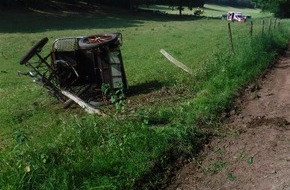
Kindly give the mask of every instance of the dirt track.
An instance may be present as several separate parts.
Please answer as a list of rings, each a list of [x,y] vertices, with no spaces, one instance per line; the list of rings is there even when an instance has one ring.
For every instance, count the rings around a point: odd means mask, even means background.
[[[175,180],[166,190],[194,190],[194,189],[207,190],[290,190],[290,49],[283,55],[273,67],[273,68],[258,80],[254,85],[250,85],[246,90],[245,94],[237,100],[237,109],[231,111],[231,116],[226,122],[224,127],[227,133],[224,137],[219,136],[207,145],[199,160],[195,160],[184,166],[178,173]]]

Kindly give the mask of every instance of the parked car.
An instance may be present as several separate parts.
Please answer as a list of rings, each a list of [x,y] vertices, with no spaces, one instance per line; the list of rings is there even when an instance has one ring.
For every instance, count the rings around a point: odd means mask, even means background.
[[[234,21],[241,22],[246,22],[247,18],[248,17],[244,15],[240,12],[228,12],[227,16],[227,20],[229,21],[236,22]]]

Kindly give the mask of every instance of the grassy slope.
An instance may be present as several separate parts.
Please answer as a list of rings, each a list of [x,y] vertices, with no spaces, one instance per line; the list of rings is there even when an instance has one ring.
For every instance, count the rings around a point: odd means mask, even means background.
[[[250,46],[242,46],[250,51],[252,46],[256,48],[258,56],[253,56],[252,52],[240,49],[235,57],[228,55],[227,22],[222,20],[198,19],[199,20],[159,17],[148,17],[111,15],[87,14],[50,15],[34,13],[3,11],[1,17],[10,19],[1,20],[0,37],[0,116],[0,148],[3,152],[0,179],[1,189],[30,188],[34,187],[39,189],[51,186],[74,189],[97,187],[101,189],[130,189],[135,184],[145,183],[138,180],[156,166],[164,168],[174,154],[184,153],[191,154],[200,146],[206,134],[202,133],[198,127],[193,127],[193,123],[208,123],[216,120],[217,112],[226,108],[230,99],[239,86],[251,80],[262,69],[266,67],[265,63],[273,58],[272,50],[263,48],[271,41],[257,39],[260,41],[257,46],[250,45],[248,35],[248,23],[244,24],[236,23],[232,25],[235,47],[249,43]],[[18,64],[19,60],[32,45],[46,35],[50,39],[49,44],[58,37],[90,35],[96,33],[121,31],[124,39],[122,50],[129,85],[136,93],[129,96],[127,105],[130,110],[125,120],[112,113],[111,118],[100,118],[96,116],[90,116],[78,111],[65,110],[40,87],[30,81],[31,79],[17,75],[17,70],[27,70]],[[158,52],[162,47],[177,59],[194,69],[194,75],[190,76],[174,66]],[[260,20],[254,17],[255,28],[254,35],[259,36]],[[259,16],[258,10],[244,10],[250,14]],[[211,10],[220,11],[218,6],[205,6]],[[146,88],[149,94],[138,94]],[[49,52],[50,44],[42,51]],[[286,43],[283,37],[280,43]],[[28,167],[32,171],[25,173]]]

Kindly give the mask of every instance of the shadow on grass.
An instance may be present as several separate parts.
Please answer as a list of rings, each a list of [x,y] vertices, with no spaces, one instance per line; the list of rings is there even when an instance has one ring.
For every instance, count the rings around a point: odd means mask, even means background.
[[[120,28],[124,29],[130,27],[137,27],[147,21],[160,21],[164,22],[177,21],[184,21],[200,19],[201,18],[190,15],[162,15],[139,11],[130,11],[113,8],[104,8],[96,7],[95,9],[89,8],[87,10],[70,10],[66,8],[53,10],[54,9],[37,9],[33,8],[13,9],[2,9],[0,12],[0,17],[5,19],[0,19],[0,33],[34,33],[58,30],[77,30],[86,29],[90,30],[97,29],[111,29]]]
[[[202,151],[203,145],[209,142],[213,135],[212,133],[202,130],[195,128],[190,128],[185,131],[183,140],[174,138],[170,139],[169,143],[173,145],[170,147],[180,147],[178,148],[170,148],[163,153],[162,155],[157,158],[151,170],[146,173],[137,180],[135,182],[133,189],[148,189],[152,190],[167,189],[169,185],[176,176],[176,172],[183,167],[186,159],[196,157],[196,155]],[[184,144],[187,139],[192,139],[188,142],[185,143],[191,143],[191,149],[189,150],[183,149]]]
[[[91,14],[84,14],[74,15],[74,14],[59,16],[61,15],[49,15],[42,13],[26,12],[28,11],[14,12],[15,11],[9,12],[3,11],[0,13],[0,17],[4,18],[5,17],[9,19],[1,19],[0,23],[1,27],[0,29],[0,33],[33,33],[51,31],[57,30],[61,30],[98,29],[123,28],[137,26],[143,23],[139,21],[132,19],[118,18],[113,16],[105,15],[100,16]]]
[[[128,90],[126,92],[126,96],[130,97],[131,96],[142,94],[147,94],[154,91],[158,90],[165,86],[165,84],[155,80],[153,81],[151,81],[139,84],[132,86],[130,86]]]

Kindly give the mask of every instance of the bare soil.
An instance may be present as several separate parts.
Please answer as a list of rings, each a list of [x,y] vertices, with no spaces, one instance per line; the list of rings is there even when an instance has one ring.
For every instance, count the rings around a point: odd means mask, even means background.
[[[170,190],[193,190],[197,189],[206,190],[290,190],[290,50],[280,57],[274,65],[253,84],[246,88],[242,96],[236,100],[236,107],[230,112],[230,116],[226,121],[222,127],[223,131],[212,140],[204,149],[197,159],[194,159],[179,170],[171,184],[165,189]]]

